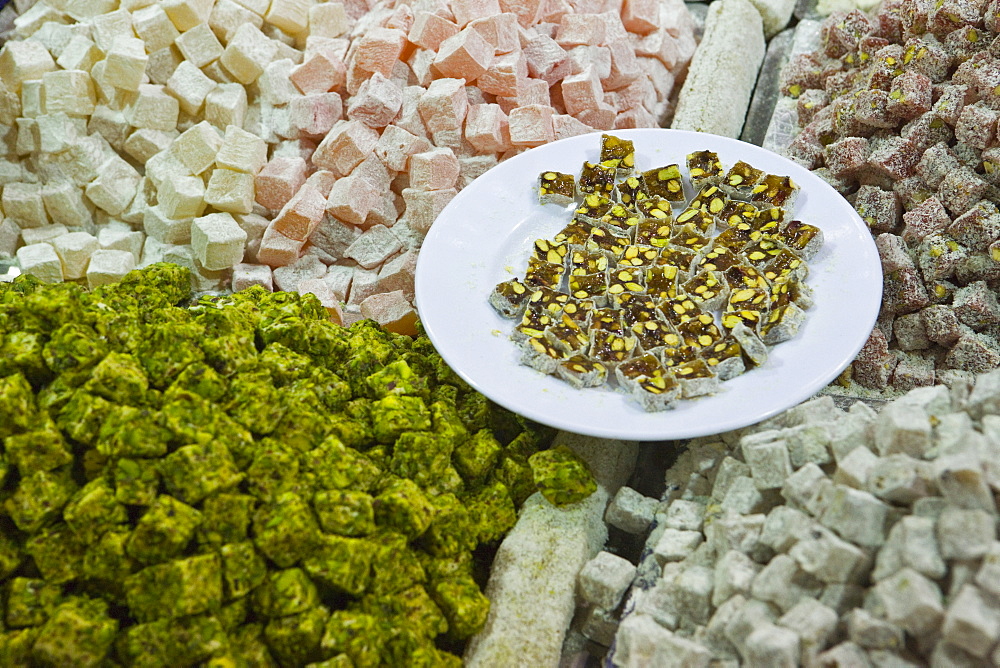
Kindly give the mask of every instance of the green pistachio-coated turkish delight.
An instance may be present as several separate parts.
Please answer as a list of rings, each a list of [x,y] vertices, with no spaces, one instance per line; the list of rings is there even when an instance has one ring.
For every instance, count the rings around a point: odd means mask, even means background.
[[[436,511],[435,507],[419,487],[411,480],[401,478],[389,481],[375,499],[375,515],[377,524],[413,538],[417,537],[427,529]]]
[[[330,613],[325,607],[318,605],[299,613],[270,620],[264,628],[264,637],[269,648],[281,665],[296,666],[306,665],[310,660],[319,658],[324,655],[320,647]]]
[[[84,597],[76,597],[58,605],[40,630],[32,648],[32,658],[37,665],[62,666],[99,666],[108,654],[118,631],[119,622],[109,615],[107,604],[103,601]]]
[[[530,457],[529,461],[537,488],[552,505],[561,506],[582,501],[596,490],[596,482],[587,464],[571,450],[563,445],[555,448],[538,452]]]
[[[209,553],[150,566],[128,577],[124,582],[126,599],[133,614],[140,622],[148,622],[163,618],[174,618],[201,613],[218,607],[223,599],[222,569],[219,555]]]
[[[17,628],[41,625],[46,621],[62,597],[61,587],[36,578],[16,577],[6,583],[6,608],[4,621],[8,627]]]
[[[51,471],[36,471],[25,473],[18,483],[16,491],[4,503],[4,508],[19,529],[29,532],[37,531],[43,524],[59,515],[63,507],[76,490],[76,485],[67,467]]]
[[[447,620],[450,634],[458,639],[467,638],[481,630],[489,612],[489,602],[471,577],[455,577],[430,582],[429,593]]]
[[[115,498],[115,491],[110,481],[103,477],[92,480],[79,490],[69,501],[64,509],[63,516],[67,524],[84,542],[91,543],[100,537],[104,532],[123,525],[128,521],[127,508]]]
[[[488,474],[497,461],[502,449],[500,444],[489,430],[484,429],[477,432],[457,447],[453,455],[453,461],[457,470],[467,480],[477,480]]]
[[[320,540],[320,530],[312,510],[307,502],[294,492],[287,492],[278,496],[274,501],[261,505],[254,514],[253,523],[254,541],[259,550],[280,567],[287,568],[310,554],[318,547]]]
[[[367,535],[375,531],[375,526],[373,497],[367,493],[347,490],[326,490],[315,493],[313,504],[321,527],[325,532],[354,537]]]
[[[269,618],[301,613],[317,605],[319,601],[319,595],[315,584],[302,568],[291,568],[271,573],[265,577],[262,585],[253,592],[253,608],[259,614]]]
[[[252,542],[248,541],[230,543],[220,546],[219,553],[221,560],[225,599],[229,600],[241,598],[257,588],[267,578],[267,565],[264,559],[256,550]]]
[[[202,509],[203,521],[198,530],[198,540],[203,544],[212,546],[245,541],[248,536],[248,528],[258,500],[251,495],[236,493],[221,492],[203,500]]]
[[[201,512],[169,495],[160,495],[139,519],[132,534],[128,546],[129,555],[145,563],[154,563],[175,557],[183,551],[195,533],[203,518]]]
[[[231,455],[225,445],[214,441],[209,443],[187,445],[179,448],[164,459],[160,471],[165,488],[172,495],[189,504],[195,504],[219,490],[232,488],[245,477],[238,471]]]
[[[111,467],[111,474],[114,480],[116,499],[123,504],[139,506],[150,506],[156,498],[159,484],[159,460],[154,460],[122,458],[113,463]]]

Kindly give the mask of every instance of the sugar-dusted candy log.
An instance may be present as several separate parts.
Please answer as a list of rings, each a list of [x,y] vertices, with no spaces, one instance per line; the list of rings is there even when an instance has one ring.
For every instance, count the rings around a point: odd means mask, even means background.
[[[275,157],[262,168],[255,178],[256,201],[267,208],[276,210],[282,208],[305,181],[307,168],[305,160],[299,157]]]

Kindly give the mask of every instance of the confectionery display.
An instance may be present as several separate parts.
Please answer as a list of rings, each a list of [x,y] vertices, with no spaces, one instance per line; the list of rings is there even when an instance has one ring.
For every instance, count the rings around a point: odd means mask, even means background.
[[[336,668],[371,666],[1000,666],[1000,211],[1000,0],[9,0],[0,14],[0,666],[238,666]],[[529,259],[482,299],[512,326],[495,332],[526,364],[583,392],[621,391],[640,410],[661,411],[686,400],[710,403],[723,382],[779,359],[813,304],[807,266],[824,242],[824,220],[796,220],[804,193],[786,176],[708,152],[646,155],[615,131],[659,127],[706,132],[761,145],[810,169],[846,198],[869,227],[882,263],[882,309],[868,341],[838,379],[815,397],[750,427],[695,439],[640,443],[559,432],[494,405],[447,366],[421,328],[414,277],[425,236],[451,200],[491,168],[537,146],[592,132],[595,152],[579,169],[533,173],[539,207],[567,207],[565,223],[549,238],[523,240]],[[852,271],[829,226],[827,244],[837,271]]]
[[[672,408],[678,400],[712,395],[720,383],[766,361],[769,347],[795,336],[810,304],[807,261],[823,242],[819,227],[791,218],[798,187],[786,176],[767,174],[740,160],[726,170],[712,151],[697,151],[685,157],[689,180],[701,188],[675,216],[671,202],[685,202],[685,180],[677,163],[635,173],[636,149],[631,141],[603,133],[597,162],[584,162],[575,186],[580,200],[570,223],[551,240],[536,239],[524,276],[498,284],[487,298],[501,316],[517,321],[511,337],[521,349],[521,362],[542,372],[558,376],[576,388],[608,386],[622,392],[647,412]],[[574,175],[549,171],[538,175],[538,201],[551,204],[554,181],[565,191],[571,191]],[[595,173],[602,174],[599,191],[593,187]]]

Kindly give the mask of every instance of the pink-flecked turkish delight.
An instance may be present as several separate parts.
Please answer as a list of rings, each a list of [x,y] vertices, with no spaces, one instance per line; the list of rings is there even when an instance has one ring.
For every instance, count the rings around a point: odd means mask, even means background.
[[[255,177],[256,201],[264,207],[275,210],[280,209],[286,204],[305,181],[307,168],[305,160],[301,158],[277,157],[267,163]]]

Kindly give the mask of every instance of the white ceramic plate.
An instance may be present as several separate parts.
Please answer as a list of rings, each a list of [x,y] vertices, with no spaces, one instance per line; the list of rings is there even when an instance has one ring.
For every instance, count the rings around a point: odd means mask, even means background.
[[[782,157],[754,145],[714,135],[677,130],[645,129],[611,132],[636,144],[636,168],[643,170],[678,162],[686,176],[685,155],[698,150],[715,150],[726,169],[741,159],[766,172],[789,176],[802,188],[794,208],[794,217],[822,228],[826,243],[810,261],[809,285],[815,290],[815,304],[796,337],[771,348],[768,362],[721,385],[718,395],[679,402],[674,410],[647,413],[612,389],[579,389],[518,363],[518,350],[509,337],[514,322],[498,316],[487,300],[495,284],[523,274],[534,239],[551,238],[572,219],[569,208],[537,203],[537,178],[542,171],[553,170],[578,175],[584,160],[597,161],[600,151],[599,133],[570,138],[532,149],[498,165],[467,186],[442,211],[422,244],[416,271],[416,307],[429,338],[446,361],[470,385],[500,405],[543,424],[585,435],[633,440],[677,439],[720,433],[759,422],[809,398],[835,378],[853,360],[873,328],[881,302],[882,276],[879,258],[869,230],[848,202],[820,178]]]

